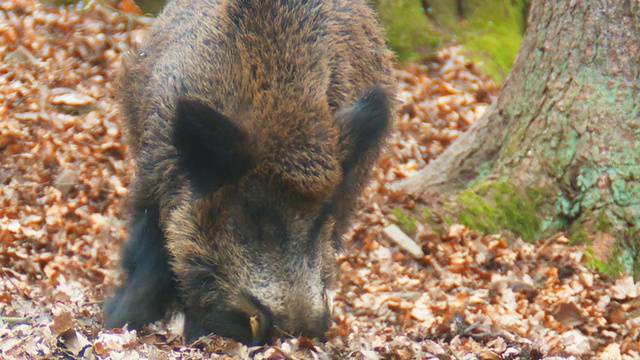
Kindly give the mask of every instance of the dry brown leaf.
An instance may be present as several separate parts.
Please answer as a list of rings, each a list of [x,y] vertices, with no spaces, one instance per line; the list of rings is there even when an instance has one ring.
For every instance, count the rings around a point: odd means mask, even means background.
[[[586,336],[579,330],[574,329],[566,332],[561,335],[561,340],[565,351],[571,355],[580,356],[585,356],[591,349],[590,339]]]
[[[611,288],[611,298],[618,300],[624,300],[628,298],[636,298],[638,295],[637,287],[632,277],[628,276],[623,276],[615,282],[615,283]]]
[[[554,314],[555,319],[561,323],[564,328],[568,329],[572,329],[577,326],[583,324],[587,320],[588,316],[573,302],[563,303],[559,304]]]
[[[53,318],[53,324],[49,326],[51,331],[54,335],[59,336],[64,333],[73,328],[73,321],[71,313],[68,311],[63,310],[58,312],[59,313],[54,313]]]
[[[610,343],[605,346],[605,347],[603,351],[598,355],[599,359],[604,360],[621,360],[622,358],[620,350],[620,345],[616,343]]]
[[[84,335],[72,329],[69,329],[64,332],[58,335],[60,341],[73,355],[78,356],[88,347],[90,346],[90,343]]]
[[[428,64],[413,64],[395,72],[400,82],[401,113],[389,145],[374,172],[339,261],[341,270],[335,289],[335,321],[326,343],[292,339],[276,342],[277,347],[251,348],[215,337],[197,347],[189,347],[180,337],[181,326],[161,323],[148,328],[143,338],[128,330],[103,330],[100,322],[102,301],[116,283],[119,246],[127,236],[127,216],[123,210],[134,165],[129,158],[113,97],[113,83],[121,54],[143,37],[140,19],[131,19],[97,2],[60,9],[31,0],[8,0],[0,3],[0,44],[0,116],[0,153],[5,160],[0,170],[0,262],[2,266],[0,314],[6,319],[29,319],[25,322],[0,321],[0,349],[7,358],[34,358],[55,352],[58,333],[71,339],[67,353],[100,358],[156,358],[160,359],[217,357],[248,358],[418,358],[424,354],[442,359],[478,358],[473,351],[510,358],[538,358],[547,353],[575,353],[587,358],[603,354],[608,343],[623,344],[617,349],[621,356],[637,359],[640,322],[633,299],[637,299],[637,285],[627,278],[614,282],[585,267],[582,250],[570,247],[565,235],[540,247],[498,235],[482,236],[456,223],[440,237],[433,229],[443,221],[432,215],[415,224],[415,241],[425,253],[419,262],[382,239],[384,226],[389,225],[393,208],[420,209],[416,201],[390,194],[386,184],[413,175],[442,152],[485,112],[496,90],[485,75],[461,55],[461,48],[448,48],[438,52]],[[567,330],[581,318],[579,328]],[[602,235],[599,244],[612,240]],[[562,318],[567,309],[575,314]],[[606,354],[616,352],[610,344]]]

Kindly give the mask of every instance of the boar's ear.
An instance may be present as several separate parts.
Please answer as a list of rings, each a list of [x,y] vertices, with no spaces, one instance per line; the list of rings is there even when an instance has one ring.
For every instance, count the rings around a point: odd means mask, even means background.
[[[343,168],[345,176],[349,176],[353,170],[357,167],[363,156],[368,156],[367,152],[381,145],[389,131],[391,126],[391,110],[389,97],[383,89],[379,88],[374,88],[365,92],[357,103],[351,107],[344,110],[340,113],[343,123],[343,128],[341,138],[341,142],[346,149],[347,153],[343,163]]]
[[[178,153],[179,164],[188,174],[189,179],[197,191],[204,195],[236,180],[248,170],[251,162],[248,149],[247,135],[244,130],[230,119],[199,100],[187,99],[180,99],[177,104],[176,116],[173,137],[174,144]]]

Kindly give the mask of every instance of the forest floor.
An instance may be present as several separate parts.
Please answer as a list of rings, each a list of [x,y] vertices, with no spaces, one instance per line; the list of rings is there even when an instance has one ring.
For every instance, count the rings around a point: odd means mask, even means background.
[[[37,358],[186,359],[209,358],[308,359],[348,358],[363,359],[514,359],[575,358],[625,359],[640,358],[640,286],[627,276],[614,280],[589,268],[589,256],[562,234],[531,244],[509,235],[481,235],[451,221],[424,214],[424,219],[408,219],[395,209],[416,207],[414,199],[392,197],[386,185],[416,173],[484,113],[498,92],[491,82],[455,48],[444,49],[423,64],[397,71],[403,104],[397,128],[364,196],[352,231],[346,236],[344,253],[339,259],[340,274],[333,294],[336,309],[326,343],[303,338],[278,340],[269,346],[251,347],[212,336],[187,345],[181,337],[181,315],[139,331],[103,329],[101,303],[121,280],[117,265],[120,246],[126,237],[127,216],[124,207],[134,166],[127,152],[111,86],[121,57],[132,41],[140,41],[149,18],[134,18],[98,3],[62,8],[48,7],[32,0],[4,0],[0,8],[0,359],[33,359]],[[397,236],[385,236],[384,229],[394,223],[418,245],[418,251],[405,250],[396,244]]]

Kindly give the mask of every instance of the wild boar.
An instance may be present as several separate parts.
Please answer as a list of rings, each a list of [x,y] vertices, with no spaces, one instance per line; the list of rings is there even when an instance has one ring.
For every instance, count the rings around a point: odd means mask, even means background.
[[[176,309],[185,313],[185,336],[189,341],[211,333],[249,343],[263,343],[283,334],[321,338],[330,325],[327,292],[336,274],[336,255],[357,199],[393,125],[397,104],[392,67],[393,56],[386,46],[371,9],[363,0],[172,0],[154,22],[142,45],[123,60],[123,71],[119,79],[119,99],[137,172],[132,186],[130,235],[122,253],[122,266],[127,279],[105,306],[106,327],[112,328],[127,325],[138,328],[162,318]]]

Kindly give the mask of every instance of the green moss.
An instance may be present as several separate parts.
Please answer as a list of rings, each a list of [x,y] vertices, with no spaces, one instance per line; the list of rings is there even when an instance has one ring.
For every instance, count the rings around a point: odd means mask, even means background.
[[[634,278],[636,281],[640,280],[640,254],[636,248],[634,246],[633,250],[632,250],[635,256],[631,259],[633,260],[632,267],[632,274]],[[637,237],[633,237],[631,240],[631,243],[636,244],[640,243],[639,242]]]
[[[611,276],[617,276],[621,273],[632,274],[636,280],[640,278],[640,259],[638,227],[629,227],[630,222],[620,215],[626,215],[623,210],[615,206],[604,206],[592,211],[584,211],[577,220],[572,221],[568,229],[572,245],[586,245],[587,260],[590,267]],[[593,248],[603,248],[605,253],[597,257]]]
[[[376,0],[372,2],[377,10],[380,21],[386,31],[386,36],[390,47],[395,51],[399,61],[403,63],[414,61],[418,61],[433,49],[437,48],[439,41],[440,40],[429,35],[431,27],[419,1],[413,0]]]
[[[608,232],[613,228],[613,224],[611,220],[610,215],[605,211],[600,211],[598,215],[595,220],[594,226],[593,228],[595,232],[599,231],[604,232]]]
[[[462,42],[470,58],[475,62],[498,83],[501,83],[511,69],[522,40],[523,32],[526,22],[522,15],[528,5],[525,1],[509,1],[493,0],[491,1],[469,1],[464,15],[468,22],[468,27],[463,27],[458,30],[457,36]]]
[[[447,233],[450,225],[453,224],[453,220],[450,218],[445,216],[443,217],[444,214],[440,214],[436,211],[433,211],[427,208],[422,209],[417,211],[418,213],[421,211],[423,216],[422,221],[430,226],[434,233],[438,235],[442,235],[443,233]]]
[[[394,209],[392,212],[398,221],[398,225],[406,234],[411,235],[415,234],[416,228],[416,218],[409,216],[399,209]]]
[[[74,106],[62,105],[58,105],[57,108],[64,112],[68,114],[77,115],[82,115],[87,114],[91,112],[99,110],[99,106],[96,104],[89,104],[91,105],[81,106]]]
[[[472,191],[468,190],[461,193],[459,197],[459,200],[463,206],[463,209],[458,218],[460,222],[468,227],[482,232],[486,234],[494,234],[499,232],[498,219],[498,215],[493,206],[486,203],[484,197]]]
[[[583,231],[576,232],[578,233],[571,232],[570,243],[572,245],[588,244],[590,240],[589,239],[588,235]]]
[[[465,42],[465,54],[498,84],[501,84],[504,79],[508,74],[512,66],[520,44],[523,38],[516,34],[487,34],[487,35],[476,37],[471,40]]]
[[[52,3],[57,6],[64,6],[71,5],[75,4],[79,2],[79,0],[53,0]]]
[[[136,3],[140,8],[144,14],[150,14],[155,16],[156,15],[161,11],[164,6],[166,2],[165,0],[135,0]]]
[[[507,180],[486,183],[479,186],[474,186],[460,193],[457,198],[461,205],[458,217],[459,222],[470,228],[489,234],[497,233],[503,230],[507,230],[528,240],[533,240],[538,236],[541,229],[541,224],[536,212],[542,201],[542,192],[534,189],[523,190],[514,188]]]
[[[601,260],[597,258],[593,249],[588,247],[585,251],[587,258],[587,266],[600,272],[608,275],[615,279],[616,279],[621,275],[619,274],[625,273],[625,268],[622,263],[618,259],[619,255],[619,251],[615,251],[610,258],[605,261]]]
[[[443,45],[460,44],[464,47],[466,54],[498,83],[508,74],[518,51],[526,25],[526,16],[529,0],[466,0],[462,2],[451,0],[432,0],[427,3],[429,8],[423,9],[421,0],[372,0],[382,24],[387,29],[387,37],[390,47],[397,53],[400,63],[420,60]]]
[[[605,210],[598,210],[597,213],[593,212],[586,212],[582,214],[582,218],[587,219],[594,219],[586,224],[582,221],[573,221],[568,228],[571,239],[571,245],[590,244],[592,240],[588,234],[594,234],[599,232],[606,233],[611,233],[614,228],[613,221],[609,212]]]

